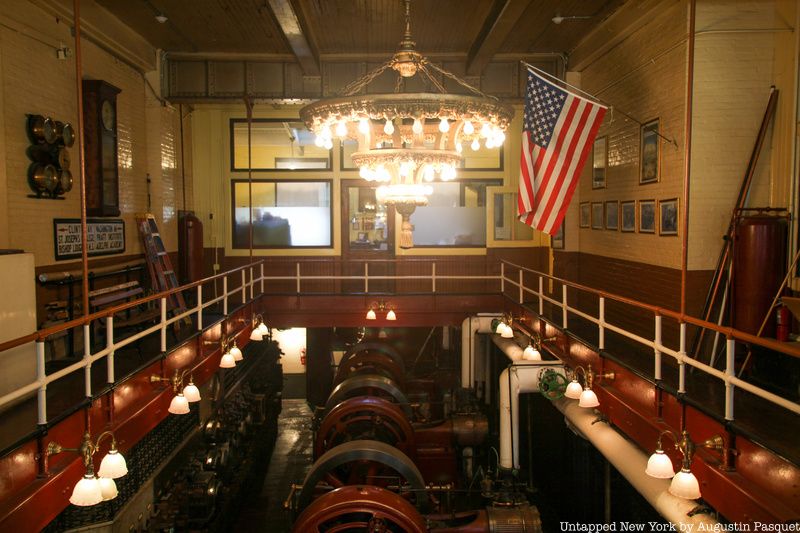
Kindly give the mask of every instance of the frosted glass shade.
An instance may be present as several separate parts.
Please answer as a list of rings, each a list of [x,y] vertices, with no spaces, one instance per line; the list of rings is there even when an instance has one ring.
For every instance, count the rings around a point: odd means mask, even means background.
[[[100,484],[93,474],[87,474],[75,485],[69,501],[74,505],[79,506],[89,506],[99,504],[103,499]]]
[[[188,401],[182,393],[178,393],[172,400],[168,409],[168,412],[179,415],[188,414],[190,410]]]
[[[498,326],[498,330],[502,338],[513,338],[514,334],[513,333],[513,329],[509,326],[505,324],[501,323],[501,326]]]
[[[542,360],[541,353],[537,349],[530,345],[528,345],[523,352],[523,359],[531,361],[538,361]]]
[[[234,345],[232,349],[231,348],[230,353],[233,357],[235,361],[239,361],[243,360],[243,355],[241,351],[238,347]]]
[[[258,329],[262,335],[263,336],[268,334],[269,333],[269,329],[268,328],[264,322],[263,322],[259,324]]]
[[[230,352],[226,352],[222,357],[220,363],[220,368],[232,368],[236,366],[236,362],[234,357]]]
[[[386,318],[387,320],[394,321],[397,319],[396,315],[394,311],[390,309],[387,313]]]
[[[113,499],[117,497],[118,491],[114,479],[101,477],[98,481],[100,486],[101,494],[103,501],[108,501]]]
[[[591,408],[599,406],[599,401],[596,395],[593,390],[589,389],[584,389],[579,398],[579,406],[585,408]]]
[[[583,388],[577,380],[573,380],[567,387],[564,395],[568,398],[573,399],[579,399],[583,391]]]
[[[373,309],[369,309],[366,315],[366,319],[369,320],[376,320],[376,314],[374,310]]]
[[[697,479],[692,472],[686,469],[683,469],[677,473],[673,479],[669,488],[669,492],[675,496],[681,498],[693,500],[701,497],[701,493],[699,488],[699,484]]]
[[[259,327],[255,327],[251,332],[250,336],[250,340],[255,341],[262,341],[263,339],[263,335],[260,330]]]
[[[183,394],[188,402],[197,402],[201,400],[201,396],[198,388],[193,382],[189,382],[189,384],[183,388]]]
[[[126,462],[123,456],[115,449],[111,449],[102,460],[98,472],[99,477],[113,479],[120,478],[128,473]]]
[[[671,459],[662,450],[658,449],[649,457],[645,473],[653,478],[665,479],[672,478],[675,474]]]

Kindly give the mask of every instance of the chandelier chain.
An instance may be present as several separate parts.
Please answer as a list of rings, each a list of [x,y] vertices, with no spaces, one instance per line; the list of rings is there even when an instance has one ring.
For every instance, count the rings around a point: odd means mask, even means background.
[[[451,72],[443,69],[437,65],[426,60],[424,64],[428,65],[446,77],[448,77],[473,93],[479,96],[499,101],[499,99],[493,95],[489,95],[471,85]]]
[[[432,83],[442,94],[447,92],[445,88],[431,73],[426,66],[430,63],[424,60],[420,62],[419,69],[421,71],[429,78]]]
[[[340,96],[352,96],[359,92],[376,78],[384,72],[387,68],[391,67],[393,63],[393,59],[390,59],[364,76],[350,83],[338,92]]]

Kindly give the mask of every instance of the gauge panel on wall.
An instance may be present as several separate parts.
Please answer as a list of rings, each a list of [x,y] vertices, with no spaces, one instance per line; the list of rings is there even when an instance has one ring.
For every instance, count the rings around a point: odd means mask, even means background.
[[[68,148],[74,144],[74,130],[70,124],[37,114],[29,114],[27,118],[27,133],[31,144],[25,152],[31,161],[28,170],[28,183],[34,194],[30,197],[39,198],[63,199],[63,195],[71,190],[73,181],[70,170],[71,158]]]

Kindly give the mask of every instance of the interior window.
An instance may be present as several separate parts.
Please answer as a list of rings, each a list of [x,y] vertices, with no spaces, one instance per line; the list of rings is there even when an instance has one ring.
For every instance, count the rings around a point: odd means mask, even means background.
[[[414,227],[414,246],[422,246],[481,247],[486,245],[486,187],[499,184],[499,181],[470,181],[468,182],[439,182],[431,183],[433,190],[427,206],[417,207],[410,220]]]
[[[304,124],[296,119],[257,119],[252,122],[251,131],[251,151],[252,169],[261,171],[278,170],[292,171],[331,170],[331,152],[315,145],[314,134],[307,129]],[[231,170],[248,170],[248,148],[247,121],[243,119],[231,119]]]
[[[529,226],[519,221],[517,217],[517,193],[510,192],[506,193],[495,193],[493,196],[494,206],[494,239],[500,241],[510,241],[531,240],[533,236],[533,229]]]

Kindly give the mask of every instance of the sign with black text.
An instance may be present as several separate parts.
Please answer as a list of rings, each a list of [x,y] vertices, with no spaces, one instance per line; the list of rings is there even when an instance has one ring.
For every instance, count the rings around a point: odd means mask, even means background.
[[[96,256],[120,253],[125,252],[125,227],[123,219],[87,219],[88,256]],[[55,260],[71,259],[81,257],[82,250],[81,248],[82,240],[80,219],[54,219],[54,240]]]

